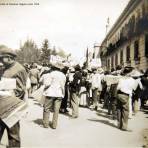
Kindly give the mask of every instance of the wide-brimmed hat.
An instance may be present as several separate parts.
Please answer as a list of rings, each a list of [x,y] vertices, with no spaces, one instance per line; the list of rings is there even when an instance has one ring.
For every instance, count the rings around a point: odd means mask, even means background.
[[[16,53],[11,49],[6,47],[2,48],[0,50],[0,57],[8,56],[17,57]]]
[[[124,67],[122,72],[121,73],[121,74],[126,75],[130,73],[131,73],[134,68],[130,66],[125,66],[127,67]]]
[[[129,76],[134,77],[140,77],[144,75],[143,73],[136,69],[133,69],[130,73],[126,74]]]

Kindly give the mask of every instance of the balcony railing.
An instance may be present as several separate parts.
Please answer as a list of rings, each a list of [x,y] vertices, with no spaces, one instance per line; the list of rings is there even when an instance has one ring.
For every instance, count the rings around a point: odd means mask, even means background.
[[[103,53],[102,52],[102,56],[106,56],[109,55],[122,45],[130,40],[134,37],[138,36],[143,33],[143,32],[148,31],[148,14],[146,14],[141,18],[140,18],[137,20],[128,21],[130,22],[124,26],[126,27],[123,27],[121,31],[119,40],[114,44],[110,43],[108,47],[107,46],[107,51]]]

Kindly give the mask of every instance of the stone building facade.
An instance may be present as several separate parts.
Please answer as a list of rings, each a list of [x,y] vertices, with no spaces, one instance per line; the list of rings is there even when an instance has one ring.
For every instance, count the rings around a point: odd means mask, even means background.
[[[110,70],[113,68],[115,69],[117,65],[126,66],[132,66],[137,68],[140,70],[146,70],[148,67],[148,0],[130,0],[128,4],[112,28],[109,32],[104,40],[101,45],[100,52],[101,59],[102,61],[102,65],[106,70]]]

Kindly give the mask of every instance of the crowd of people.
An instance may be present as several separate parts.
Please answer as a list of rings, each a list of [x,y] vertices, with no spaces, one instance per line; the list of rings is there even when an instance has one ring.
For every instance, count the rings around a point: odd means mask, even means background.
[[[53,121],[51,127],[55,129],[57,126],[58,112],[63,113],[69,113],[68,108],[72,108],[71,118],[79,118],[79,107],[85,107],[97,111],[100,105],[98,104],[102,104],[102,107],[108,110],[108,113],[114,121],[117,119],[118,123],[118,127],[122,130],[128,130],[127,126],[128,124],[128,119],[132,117],[133,113],[135,115],[144,105],[148,98],[148,70],[142,72],[132,67],[128,66],[125,67],[117,66],[116,70],[112,69],[111,72],[105,71],[100,67],[99,68],[93,67],[90,69],[77,65],[73,67],[69,67],[58,64],[50,65],[43,65],[42,67],[38,68],[37,64],[34,63],[32,67],[29,71],[30,78],[31,82],[31,90],[33,90],[34,86],[39,87],[43,85],[45,86],[44,90],[42,95],[46,97],[43,107],[44,107],[43,118],[44,127],[49,127],[49,112],[54,111]]]
[[[72,67],[65,66],[61,63],[51,64],[42,64],[41,66],[35,63],[29,64],[25,63],[23,66],[16,62],[16,54],[14,54],[12,50],[8,49],[0,51],[1,65],[1,76],[4,77],[16,78],[16,83],[15,96],[25,101],[29,98],[32,98],[34,93],[38,91],[42,86],[42,90],[43,108],[43,124],[44,128],[48,128],[49,126],[54,129],[56,129],[58,124],[58,118],[59,112],[65,114],[70,114],[72,119],[77,119],[80,115],[79,111],[79,107],[85,107],[91,110],[97,110],[101,107],[108,110],[108,114],[112,120],[117,120],[117,127],[121,130],[128,131],[128,119],[134,115],[146,104],[148,97],[148,70],[141,72],[132,67],[127,66],[125,67],[117,66],[116,71],[114,68],[110,71],[105,71],[100,67],[91,67],[93,68],[80,67],[80,65],[76,65]],[[9,146],[15,146],[20,147],[20,143],[19,128],[20,130],[19,120],[10,130],[0,119],[0,141],[3,134],[4,129],[7,129],[9,141]],[[51,123],[49,122],[50,112],[53,112],[53,117]],[[69,108],[73,111],[70,113]]]

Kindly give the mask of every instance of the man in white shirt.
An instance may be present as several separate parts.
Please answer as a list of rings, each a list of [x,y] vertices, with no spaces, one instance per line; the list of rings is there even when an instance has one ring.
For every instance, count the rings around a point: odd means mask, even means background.
[[[134,69],[131,67],[125,67],[123,71],[123,75],[124,75],[123,77],[119,79],[119,82],[117,88],[117,115],[118,125],[119,129],[126,131],[128,130],[127,128],[128,124],[129,108],[129,97],[131,97],[133,92],[134,89],[135,91],[135,80],[131,77],[127,76],[127,74],[131,72]]]
[[[45,128],[48,128],[49,126],[49,116],[51,110],[52,112],[52,106],[53,108],[53,117],[51,127],[56,130],[58,117],[60,107],[61,105],[62,99],[63,99],[65,94],[65,90],[66,76],[60,70],[60,66],[58,65],[56,65],[52,67],[52,71],[49,73],[45,74],[42,76],[40,81],[45,85],[45,89],[43,94],[45,97],[44,107],[43,116],[43,124]]]

